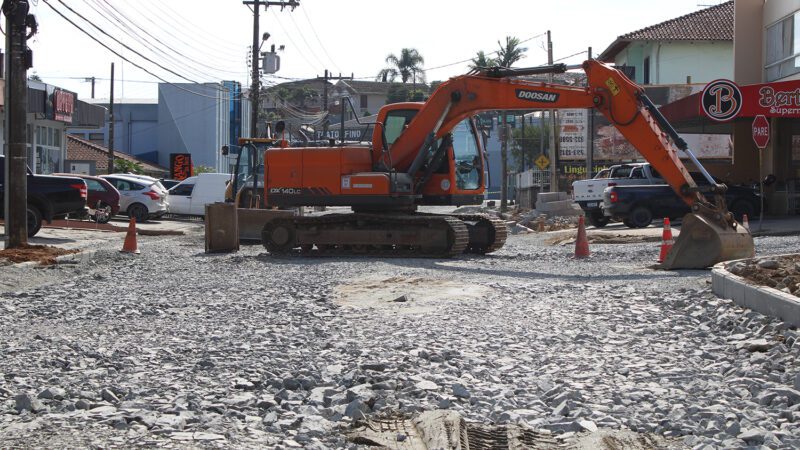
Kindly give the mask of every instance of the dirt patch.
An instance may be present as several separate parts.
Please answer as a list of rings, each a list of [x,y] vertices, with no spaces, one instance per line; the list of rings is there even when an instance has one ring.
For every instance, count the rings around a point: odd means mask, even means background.
[[[26,245],[19,248],[0,250],[0,259],[6,259],[12,263],[33,262],[37,262],[42,265],[51,265],[56,263],[56,258],[63,255],[74,254],[80,251],[76,249],[64,249],[52,246],[38,245]]]
[[[335,301],[343,306],[358,308],[373,308],[393,313],[423,313],[430,312],[444,305],[483,298],[492,291],[488,287],[447,280],[419,277],[385,276],[376,275],[371,277],[351,281],[334,288]]]
[[[795,255],[790,255],[774,257],[755,258],[730,264],[726,267],[729,272],[744,278],[754,284],[771,287],[796,296],[800,296],[800,254]]]

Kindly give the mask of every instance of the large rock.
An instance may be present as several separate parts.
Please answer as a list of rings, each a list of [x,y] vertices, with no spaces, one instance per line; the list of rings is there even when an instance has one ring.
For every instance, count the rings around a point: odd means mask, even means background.
[[[29,394],[25,393],[17,395],[14,399],[15,401],[15,409],[19,412],[28,411],[36,413],[41,411],[45,409],[44,404],[39,400]]]

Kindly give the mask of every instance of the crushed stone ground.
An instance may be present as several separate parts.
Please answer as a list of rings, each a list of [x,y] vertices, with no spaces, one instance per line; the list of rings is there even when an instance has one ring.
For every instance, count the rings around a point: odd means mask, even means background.
[[[78,264],[31,267],[6,266],[0,276],[0,442],[9,447],[252,447],[361,448],[343,437],[356,418],[385,413],[411,414],[438,409],[455,410],[471,423],[522,424],[581,448],[577,442],[615,441],[614,435],[634,436],[630,442],[653,442],[649,435],[672,442],[669,447],[704,448],[800,448],[800,401],[797,332],[778,321],[713,296],[708,271],[655,271],[647,268],[658,256],[659,242],[591,246],[592,257],[573,261],[571,246],[547,246],[540,234],[510,236],[504,249],[486,257],[464,256],[450,260],[271,257],[261,246],[249,246],[234,254],[204,255],[201,234],[170,237],[142,237],[139,256],[101,249]],[[798,238],[755,238],[759,256],[789,253],[797,248]]]

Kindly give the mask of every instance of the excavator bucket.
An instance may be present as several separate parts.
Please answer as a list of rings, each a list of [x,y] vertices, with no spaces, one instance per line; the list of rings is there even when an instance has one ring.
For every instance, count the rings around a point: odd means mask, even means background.
[[[723,261],[752,257],[755,249],[753,239],[749,232],[742,226],[738,224],[734,227],[724,225],[700,214],[690,213],[685,215],[681,224],[679,236],[663,262],[659,267],[666,270],[681,269],[703,269]]]

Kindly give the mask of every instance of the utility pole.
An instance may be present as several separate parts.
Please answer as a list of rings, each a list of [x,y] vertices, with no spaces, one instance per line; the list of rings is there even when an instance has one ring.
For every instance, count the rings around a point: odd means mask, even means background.
[[[352,80],[353,78],[353,74],[349,77],[343,77],[340,72],[339,77],[331,76],[329,71],[326,68],[324,72],[324,77],[317,76],[316,79],[319,80],[323,80],[323,111],[328,112],[328,80],[343,80],[347,79]],[[327,116],[324,121],[323,130],[323,139],[327,139],[329,137],[327,135],[329,124],[330,123]]]
[[[526,152],[525,149],[525,145],[527,141],[525,131],[525,113],[523,112],[521,116],[521,133],[520,131],[521,137],[520,142],[521,168],[521,172],[525,172],[526,168],[525,159]]]
[[[114,130],[115,126],[114,109],[114,62],[111,63],[110,82],[110,92],[109,107],[108,140],[108,174],[114,174]]]
[[[91,82],[91,98],[94,99],[95,97],[95,83],[96,79],[93,75],[92,77],[87,77],[83,80],[86,82]]]
[[[6,248],[19,248],[27,245],[27,173],[26,169],[27,159],[27,71],[32,65],[32,54],[26,44],[27,39],[35,34],[37,27],[34,16],[28,14],[29,4],[23,0],[5,0],[2,6],[2,11],[6,17],[6,82],[5,96],[6,102],[6,143],[4,176],[6,181],[4,202],[5,220]],[[29,36],[27,31],[28,27],[32,28]]]
[[[282,11],[288,5],[292,10],[299,5],[299,0],[273,1],[247,0],[242,3],[253,6],[253,32],[252,55],[252,80],[250,96],[251,100],[251,137],[257,137],[257,129],[259,109],[260,109],[259,96],[260,85],[259,80],[259,53],[260,49],[259,38],[259,22],[260,10],[262,5],[266,7],[273,6],[280,6]],[[265,33],[262,42],[266,41],[269,37],[269,33]]]
[[[499,120],[501,135],[501,197],[500,212],[507,212],[508,194],[508,159],[507,154],[508,128],[506,122],[506,112],[504,109],[501,113],[501,117]]]
[[[594,134],[593,130],[594,126],[594,109],[591,108],[586,110],[587,119],[586,120],[587,127],[586,134],[586,161],[587,179],[591,179],[593,171],[593,160]],[[588,47],[588,59],[591,60],[593,56],[592,53],[592,47]],[[587,83],[588,85],[588,78]]]
[[[550,170],[550,192],[558,192],[559,188],[558,184],[557,161],[556,138],[555,133],[556,123],[555,110],[551,108],[549,112],[550,126],[549,148]],[[549,66],[553,64],[553,53],[551,35],[551,31],[547,30],[547,42],[548,62]],[[553,84],[553,74],[552,73],[548,74],[548,82]]]

